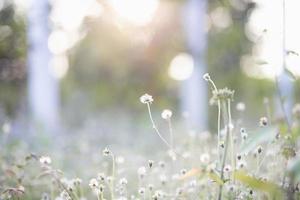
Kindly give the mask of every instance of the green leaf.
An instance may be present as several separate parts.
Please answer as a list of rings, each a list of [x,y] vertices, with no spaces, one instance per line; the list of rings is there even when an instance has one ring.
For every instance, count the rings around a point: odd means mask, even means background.
[[[207,174],[209,178],[216,182],[217,184],[222,185],[224,184],[224,182],[216,173],[212,172],[211,172]]]
[[[248,153],[255,148],[260,144],[264,142],[270,141],[275,138],[275,137],[277,133],[277,129],[274,127],[263,127],[258,129],[252,133],[250,132],[249,136],[245,143],[243,144],[241,148],[241,154]]]
[[[235,179],[252,188],[256,190],[258,190],[269,193],[272,198],[270,199],[282,199],[283,195],[280,187],[277,185],[271,182],[267,181],[262,181],[258,179],[248,175],[243,171],[237,171],[235,172],[234,173]]]

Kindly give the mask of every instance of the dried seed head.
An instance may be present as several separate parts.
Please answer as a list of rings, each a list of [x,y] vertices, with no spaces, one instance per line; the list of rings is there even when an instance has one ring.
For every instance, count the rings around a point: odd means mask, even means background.
[[[104,156],[108,156],[112,153],[111,152],[108,147],[105,147],[104,151],[103,149],[103,154]]]
[[[143,187],[139,188],[138,192],[140,195],[144,195],[145,193],[145,189],[146,188]]]
[[[258,146],[256,150],[257,154],[261,154],[263,152],[263,148],[260,146]]]
[[[183,175],[185,175],[187,171],[186,169],[181,169],[180,173]]]
[[[154,161],[152,160],[148,160],[148,164],[149,168],[152,168],[153,166]]]
[[[246,167],[246,162],[242,160],[238,162],[237,165],[238,169],[242,169]]]
[[[102,193],[104,192],[105,186],[102,184],[100,184],[99,187],[99,192]]]
[[[100,182],[104,182],[106,177],[104,173],[98,173],[97,178]]]
[[[230,172],[231,170],[231,166],[230,165],[226,165],[224,168],[225,173],[226,172]]]
[[[92,188],[90,189],[94,189],[98,188],[99,184],[97,180],[94,178],[89,181],[89,186]]]
[[[246,133],[246,132],[245,128],[241,127],[243,128],[240,128],[240,134]]]
[[[223,148],[225,147],[225,145],[224,141],[220,141],[220,147]]]
[[[152,96],[148,94],[145,94],[141,96],[140,99],[141,103],[146,104],[150,104],[154,101],[153,100]]]
[[[259,123],[260,126],[263,127],[268,125],[268,119],[265,117],[261,117]]]

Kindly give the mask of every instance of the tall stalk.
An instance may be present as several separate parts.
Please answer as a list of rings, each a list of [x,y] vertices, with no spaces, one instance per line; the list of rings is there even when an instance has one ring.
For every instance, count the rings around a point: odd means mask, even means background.
[[[229,139],[230,131],[230,130],[227,110],[226,103],[227,102],[222,101],[222,110],[221,108],[223,118],[223,122],[225,126],[226,130],[225,147],[222,159],[221,168],[221,172],[220,177],[223,181],[224,179],[224,168],[226,161],[227,154],[228,150],[229,143],[230,137]],[[223,185],[220,185],[219,188],[218,200],[220,200],[222,199],[222,195]]]

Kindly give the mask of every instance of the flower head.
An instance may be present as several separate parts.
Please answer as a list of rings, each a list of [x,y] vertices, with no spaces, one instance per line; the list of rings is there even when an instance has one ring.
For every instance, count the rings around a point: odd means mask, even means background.
[[[120,184],[123,185],[127,185],[128,182],[126,178],[121,178],[119,181]]]
[[[51,164],[51,162],[52,162],[50,157],[46,156],[41,156],[39,160],[40,162],[41,163],[47,165]]]
[[[260,126],[262,127],[267,126],[268,122],[268,119],[265,117],[261,117],[259,123]]]
[[[141,96],[140,99],[141,103],[146,104],[150,103],[150,105],[153,101],[153,97],[152,96],[148,94],[145,94]]]
[[[161,117],[164,119],[166,119],[166,120],[171,118],[172,116],[172,111],[168,109],[167,109],[163,110],[163,112],[161,113]]]
[[[111,152],[108,148],[107,146],[103,151],[104,152],[102,152],[104,156],[108,156],[112,153]]]
[[[234,91],[227,88],[222,88],[224,89],[215,90],[213,91],[213,95],[211,99],[210,100],[210,104],[212,105],[217,104],[218,101],[227,100],[233,100],[234,92]]]
[[[206,82],[207,81],[211,80],[209,73],[205,73],[203,76],[203,78]]]
[[[89,185],[91,188],[92,189],[97,189],[99,185],[98,181],[94,178],[90,180]]]

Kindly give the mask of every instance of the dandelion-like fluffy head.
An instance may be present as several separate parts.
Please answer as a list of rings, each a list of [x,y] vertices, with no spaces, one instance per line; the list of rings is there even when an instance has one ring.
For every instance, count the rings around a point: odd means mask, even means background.
[[[167,109],[163,110],[163,112],[161,113],[161,117],[164,119],[166,119],[166,120],[171,118],[172,116],[172,111],[168,109]]]
[[[141,103],[145,104],[149,104],[150,102],[150,105],[153,101],[153,97],[152,96],[148,94],[145,94],[141,96],[140,99]]]

